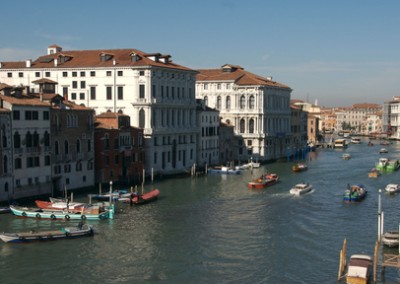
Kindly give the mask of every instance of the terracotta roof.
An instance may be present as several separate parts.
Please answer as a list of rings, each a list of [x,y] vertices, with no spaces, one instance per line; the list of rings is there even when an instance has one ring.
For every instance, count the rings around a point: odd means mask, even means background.
[[[353,106],[351,107],[356,108],[364,108],[362,109],[369,108],[381,108],[381,105],[377,104],[367,103],[361,103],[357,104],[353,104]]]
[[[13,87],[9,85],[4,83],[0,83],[0,90],[7,89],[12,89]]]
[[[58,84],[58,82],[45,78],[43,78],[33,81],[32,82],[32,83],[37,84],[46,84],[44,83]]]
[[[184,70],[195,70],[176,64],[169,60],[165,64],[162,60],[156,61],[148,58],[149,54],[136,49],[106,49],[104,50],[81,50],[61,51],[56,53],[45,55],[39,57],[31,63],[31,69],[40,68],[85,68],[106,67],[110,67],[114,66],[114,60],[116,65],[121,67],[126,66],[150,66],[170,68]],[[2,62],[2,69],[10,69],[27,68],[25,60],[20,62]],[[54,60],[64,56],[70,57],[68,61],[62,62],[59,59],[55,67]],[[106,54],[112,57],[106,61],[100,61],[100,54]],[[157,53],[155,54],[151,54],[162,58],[169,58],[170,56]],[[135,62],[132,61],[132,54],[138,55],[140,59]]]
[[[4,101],[9,102],[9,103],[14,105],[29,106],[48,106],[50,105],[46,102],[42,101],[38,98],[31,96],[14,97],[10,96],[0,96],[0,98]]]
[[[241,67],[236,65],[227,65],[227,64],[221,67],[223,68],[215,69],[202,69],[196,70],[200,72],[196,76],[196,81],[231,81],[238,85],[256,85],[276,87],[285,88],[290,88],[286,85],[273,81],[268,78],[260,76],[250,72],[246,71]],[[231,67],[231,71],[229,72],[224,71],[224,67],[227,66]]]

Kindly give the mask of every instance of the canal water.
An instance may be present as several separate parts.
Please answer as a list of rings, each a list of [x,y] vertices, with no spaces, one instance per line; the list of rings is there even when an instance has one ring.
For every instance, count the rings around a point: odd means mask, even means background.
[[[148,190],[157,186],[162,194],[156,202],[135,208],[125,204],[118,205],[114,220],[91,221],[95,231],[95,236],[80,239],[17,245],[0,243],[0,283],[308,283],[337,283],[339,253],[345,238],[347,239],[347,256],[358,252],[372,255],[377,234],[378,189],[383,189],[389,183],[400,183],[400,171],[383,175],[376,179],[368,179],[368,172],[382,155],[378,151],[382,146],[376,140],[374,146],[368,147],[365,139],[361,145],[351,145],[346,149],[319,149],[307,156],[308,171],[297,173],[291,171],[292,163],[280,162],[265,165],[258,169],[244,171],[239,176],[227,176],[213,175],[205,177],[167,179],[144,187]],[[0,216],[0,231],[18,231],[56,228],[76,223],[69,221],[34,220],[20,218],[8,214]],[[382,192],[382,206],[385,216],[385,230],[397,229],[399,222],[400,195],[390,196]],[[263,190],[248,190],[246,182],[266,171],[279,174],[281,182]],[[362,183],[368,191],[368,196],[362,203],[348,204],[342,202],[343,193],[348,184]],[[298,182],[310,182],[314,188],[310,193],[300,196],[289,195],[289,189]],[[400,283],[399,269],[387,268],[384,281],[379,270],[378,283]],[[400,159],[400,143],[396,142],[388,147],[387,157]],[[341,155],[346,152],[352,155],[351,160],[343,160]],[[398,249],[385,249],[379,253],[397,253]],[[74,198],[87,201],[86,195]]]

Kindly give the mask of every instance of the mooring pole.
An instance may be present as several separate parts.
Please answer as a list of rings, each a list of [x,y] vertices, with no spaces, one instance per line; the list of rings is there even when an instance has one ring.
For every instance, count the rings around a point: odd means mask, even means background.
[[[381,206],[381,194],[382,190],[380,189],[379,188],[378,201],[378,240],[379,244],[381,242],[381,238],[382,224],[381,225],[382,220],[381,215],[382,215]]]

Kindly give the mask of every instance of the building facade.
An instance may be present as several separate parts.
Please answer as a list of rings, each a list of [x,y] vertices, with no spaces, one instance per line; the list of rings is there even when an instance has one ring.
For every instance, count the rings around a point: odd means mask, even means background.
[[[78,104],[93,108],[97,114],[109,111],[126,114],[131,117],[132,126],[143,129],[146,148],[146,172],[179,173],[183,170],[191,167],[196,161],[196,138],[198,129],[196,121],[195,80],[196,71],[172,62],[171,56],[158,53],[147,53],[134,49],[92,50],[78,50],[65,51],[57,45],[48,46],[47,53],[33,61],[29,60],[17,62],[1,62],[0,67],[0,82],[15,86],[27,86],[34,91],[38,91],[38,87],[33,81],[44,79],[48,79],[58,83],[55,87],[55,93],[59,93],[65,98]]]
[[[372,114],[381,113],[383,109],[382,105],[376,104],[362,103],[364,104],[355,104],[350,107],[346,108],[342,108],[341,110],[336,111],[336,130],[339,132],[345,130],[353,130],[354,132],[362,134],[367,133],[366,123],[365,122],[368,116],[368,115]]]
[[[1,136],[0,150],[0,201],[9,201],[11,198],[14,190],[13,183],[12,155],[12,151],[11,122],[11,112],[4,108],[0,107],[0,138]],[[1,86],[0,91],[1,93]]]
[[[290,99],[291,89],[287,86],[271,80],[273,78],[264,78],[246,71],[242,67],[234,65],[227,64],[218,69],[202,69],[197,76],[196,85],[196,97],[203,100],[207,106],[217,109],[220,113],[221,122],[234,126],[234,131],[237,136],[241,136],[242,140],[238,139],[237,152],[235,155],[238,160],[247,161],[251,159],[262,161],[275,159],[283,157],[287,155],[287,149],[290,145],[291,137],[291,126]]]

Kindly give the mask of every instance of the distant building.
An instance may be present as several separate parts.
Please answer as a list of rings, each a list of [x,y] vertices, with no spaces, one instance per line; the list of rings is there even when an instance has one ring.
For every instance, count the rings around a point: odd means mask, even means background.
[[[368,132],[366,126],[365,122],[368,116],[368,115],[375,114],[382,112],[382,106],[378,104],[362,103],[360,104],[353,104],[351,107],[343,108],[340,110],[336,111],[336,130],[339,132],[345,130],[351,130],[357,133],[363,134]]]
[[[394,96],[391,101],[384,102],[383,112],[383,116],[382,120],[383,120],[382,132],[386,133],[389,137],[396,139],[400,139],[400,96]]]
[[[274,159],[283,157],[287,155],[287,148],[291,146],[291,133],[290,124],[291,120],[290,107],[290,95],[292,90],[286,85],[273,81],[272,78],[267,78],[251,73],[236,65],[226,64],[218,69],[201,69],[197,75],[196,80],[196,98],[204,100],[205,105],[220,111],[221,122],[234,126],[234,131],[237,136],[241,136],[243,140],[238,140],[237,151],[235,154],[238,160],[247,161],[251,158],[261,161]]]
[[[291,130],[293,137],[292,146],[288,149],[289,153],[287,154],[296,158],[301,158],[305,153],[308,140],[308,112],[304,111],[302,105],[291,105]]]
[[[111,112],[106,112],[96,116],[95,141],[96,156],[95,161],[96,183],[107,184],[111,181],[118,186],[129,187],[139,185],[143,180],[143,174],[145,157],[144,148],[143,130],[135,127],[131,127],[130,116]]]
[[[225,123],[220,122],[219,133],[219,151],[220,155],[219,160],[222,165],[227,165],[227,164],[232,162],[237,159],[236,153],[238,153],[238,145],[239,138],[241,141],[240,137],[236,137],[234,131],[234,127],[233,125],[229,125]]]

